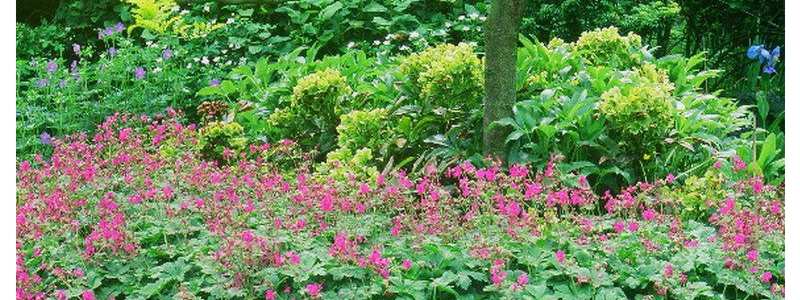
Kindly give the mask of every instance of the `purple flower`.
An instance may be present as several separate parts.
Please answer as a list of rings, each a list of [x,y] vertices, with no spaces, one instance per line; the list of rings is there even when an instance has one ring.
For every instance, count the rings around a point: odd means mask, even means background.
[[[51,60],[47,62],[46,69],[48,73],[53,73],[58,69],[58,65],[55,60]]]
[[[135,78],[138,80],[140,80],[144,78],[146,74],[146,72],[144,68],[142,67],[136,67],[134,71]]]
[[[52,138],[47,132],[43,132],[40,136],[40,142],[45,145],[52,145]]]
[[[49,81],[47,79],[41,78],[43,79],[38,79],[36,82],[37,87],[42,88],[46,87],[48,85]]]
[[[121,32],[125,29],[125,25],[121,22],[119,22],[115,24],[114,28],[113,28],[115,32]]]
[[[59,88],[63,88],[65,87],[67,82],[65,82],[67,81],[63,79],[59,81]]]
[[[112,57],[116,56],[117,52],[117,49],[114,47],[112,47],[108,49],[108,53],[110,57]]]
[[[78,70],[77,66],[78,62],[74,60],[73,60],[70,65],[70,70],[73,74],[78,72]]]
[[[81,46],[79,44],[75,43],[73,43],[72,47],[73,51],[76,55],[80,55],[81,50]]]
[[[167,48],[162,51],[162,58],[165,60],[169,60],[173,55],[173,53],[171,49],[169,48]]]
[[[215,87],[219,85],[220,84],[220,80],[218,79],[213,79],[209,81],[209,86]]]

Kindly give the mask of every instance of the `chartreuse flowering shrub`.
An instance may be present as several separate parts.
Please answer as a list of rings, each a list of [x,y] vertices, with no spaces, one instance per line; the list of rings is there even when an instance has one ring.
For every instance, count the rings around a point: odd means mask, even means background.
[[[642,50],[642,44],[641,37],[633,33],[624,36],[620,35],[617,28],[612,26],[582,33],[578,40],[574,43],[574,47],[577,54],[586,59],[587,63],[594,65],[601,65],[619,68],[628,68],[636,65],[642,62],[645,54]]]
[[[240,151],[246,147],[247,140],[244,136],[244,130],[241,125],[235,122],[224,122],[214,121],[207,124],[199,130],[199,137],[197,147],[202,154],[208,158],[220,161],[224,159],[230,159],[233,155],[233,151]]]
[[[399,67],[401,73],[407,76],[422,106],[431,109],[440,108],[468,110],[480,105],[483,86],[483,65],[469,45],[465,44],[454,45],[450,44],[442,44],[421,52],[412,54],[403,60]]]
[[[674,125],[674,115],[673,100],[671,93],[674,87],[670,82],[666,72],[659,70],[652,64],[645,64],[638,68],[634,69],[622,82],[628,82],[612,88],[602,94],[598,107],[599,111],[606,119],[612,133],[622,142],[628,144],[627,149],[652,147],[654,143],[662,143],[665,135]]]
[[[308,75],[300,79],[294,87],[291,100],[291,105],[297,109],[308,110],[309,115],[313,114],[317,114],[321,115],[325,118],[335,118],[337,106],[348,96],[353,92],[345,79],[340,72],[333,69],[326,69]]]
[[[204,134],[193,125],[182,125],[179,114],[169,110],[164,118],[118,114],[110,116],[91,137],[83,134],[52,138],[53,156],[19,162],[17,177],[16,278],[18,299],[69,298],[97,299],[166,297],[184,299],[237,298],[256,299],[323,298],[327,299],[476,297],[481,298],[585,299],[600,298],[783,298],[784,230],[783,189],[746,174],[741,162],[722,159],[715,166],[719,193],[708,194],[704,216],[686,217],[683,199],[689,194],[673,176],[627,186],[618,193],[593,193],[589,179],[569,171],[569,165],[554,155],[541,170],[513,164],[507,170],[491,162],[479,167],[466,160],[442,171],[430,164],[414,175],[395,170],[368,178],[346,174],[340,177],[317,171],[306,155],[297,152],[296,142],[252,143],[233,153],[239,160],[228,165],[206,160],[197,145]]]

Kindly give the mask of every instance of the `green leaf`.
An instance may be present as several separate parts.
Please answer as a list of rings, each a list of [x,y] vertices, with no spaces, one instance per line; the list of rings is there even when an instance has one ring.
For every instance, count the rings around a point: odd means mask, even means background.
[[[327,20],[331,18],[334,14],[342,8],[343,8],[343,4],[341,2],[337,1],[329,5],[320,12],[319,18],[322,20]]]
[[[389,10],[384,6],[376,2],[372,2],[362,9],[364,10],[362,11],[375,13],[380,12],[385,12]]]
[[[762,171],[766,168],[766,164],[770,162],[775,156],[776,152],[776,137],[774,133],[771,133],[764,142],[761,148],[758,159],[758,164]]]

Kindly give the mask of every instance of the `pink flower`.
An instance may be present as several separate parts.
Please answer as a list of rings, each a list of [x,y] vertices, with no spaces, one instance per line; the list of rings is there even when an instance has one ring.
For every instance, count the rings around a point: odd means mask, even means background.
[[[620,233],[624,232],[625,228],[625,226],[623,222],[621,221],[616,221],[613,225],[613,227],[616,233]]]
[[[492,272],[491,277],[492,282],[497,286],[500,286],[507,276],[507,273],[504,271],[497,270]]]
[[[533,197],[538,195],[542,191],[542,187],[540,184],[536,183],[528,183],[530,184],[526,184],[525,194],[524,196],[526,200],[529,200]]]
[[[293,265],[297,265],[299,264],[301,260],[299,255],[296,253],[292,251],[288,252],[286,254],[289,260],[289,263]]]
[[[639,226],[638,222],[634,221],[630,221],[628,225],[628,229],[630,232],[634,232],[638,231]]]
[[[265,292],[265,300],[274,300],[277,298],[277,294],[274,290],[270,289]]]
[[[559,250],[555,252],[555,259],[556,259],[558,263],[563,263],[565,259],[565,253],[561,250]]]
[[[671,264],[667,263],[664,267],[663,273],[664,277],[672,277],[673,273],[673,267]]]
[[[675,176],[671,173],[669,173],[666,177],[666,181],[668,184],[672,184],[674,182],[675,178]]]
[[[529,281],[528,275],[526,273],[522,273],[517,279],[517,284],[521,286],[527,285]]]
[[[722,166],[722,162],[721,160],[717,160],[714,164],[713,167],[717,169],[720,169]]]
[[[515,164],[510,167],[509,172],[510,176],[516,178],[523,178],[527,176],[528,172],[528,171],[527,167],[521,165]]]
[[[96,300],[95,295],[92,290],[85,290],[82,294],[82,299],[85,300]],[[763,276],[762,277],[763,279]]]
[[[246,230],[241,233],[241,237],[243,241],[247,243],[250,243],[254,240],[254,236],[251,230]]]
[[[751,250],[747,252],[747,259],[754,262],[758,259],[759,253],[757,250]]]
[[[754,178],[752,182],[752,189],[755,194],[760,194],[763,190],[764,186],[762,181],[761,178]]]
[[[402,267],[404,270],[408,270],[412,267],[412,263],[411,260],[407,259],[404,259],[402,263]]]
[[[317,283],[311,283],[306,286],[306,292],[313,298],[315,298],[319,296],[321,291],[322,291],[323,286],[321,284]]]
[[[770,272],[769,271],[762,273],[761,277],[761,281],[764,283],[769,283],[771,280],[773,276],[774,275]]]
[[[734,155],[732,159],[733,161],[734,167],[734,171],[740,171],[745,169],[746,168],[746,164],[738,155]]]
[[[57,290],[55,294],[56,299],[59,300],[65,300],[67,299],[67,295],[65,291],[66,290]]]
[[[655,211],[651,208],[642,212],[642,216],[644,220],[649,221],[653,220],[654,219],[656,215]]]

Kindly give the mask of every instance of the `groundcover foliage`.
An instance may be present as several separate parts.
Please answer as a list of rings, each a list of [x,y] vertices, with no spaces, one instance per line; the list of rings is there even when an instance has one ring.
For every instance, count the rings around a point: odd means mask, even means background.
[[[719,161],[705,172],[718,183],[704,187],[722,197],[706,198],[702,210],[691,216],[684,212],[693,189],[668,178],[628,186],[618,194],[593,194],[585,177],[564,171],[565,164],[555,155],[542,171],[515,164],[506,171],[491,163],[481,169],[466,161],[440,172],[432,164],[415,176],[396,171],[369,178],[352,175],[339,179],[313,170],[307,156],[289,139],[274,144],[252,143],[236,151],[228,150],[221,162],[203,160],[201,133],[194,125],[183,125],[177,112],[169,110],[164,118],[119,114],[108,117],[93,136],[78,134],[54,140],[52,158],[21,162],[18,171],[17,257],[19,298],[115,297],[146,298],[289,298],[294,297],[355,298],[429,298],[500,297],[545,299],[645,297],[696,298],[753,297],[780,298],[783,280],[783,187],[764,184],[760,177],[751,177],[735,162]]]

